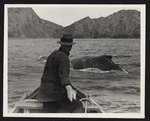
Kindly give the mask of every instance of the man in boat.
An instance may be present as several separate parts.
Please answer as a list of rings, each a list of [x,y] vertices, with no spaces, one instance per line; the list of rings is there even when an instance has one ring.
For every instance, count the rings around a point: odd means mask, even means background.
[[[76,100],[76,92],[72,87],[71,83],[69,79],[70,67],[69,55],[73,45],[75,44],[73,41],[72,35],[66,34],[64,34],[62,38],[57,43],[61,45],[59,49],[53,52],[49,56],[47,59],[47,61],[44,70],[41,80],[41,84],[40,86],[38,95],[39,101],[43,102],[43,108],[44,112],[50,113],[48,112],[55,113],[63,112],[72,113],[80,113],[84,112],[82,103],[78,100]]]

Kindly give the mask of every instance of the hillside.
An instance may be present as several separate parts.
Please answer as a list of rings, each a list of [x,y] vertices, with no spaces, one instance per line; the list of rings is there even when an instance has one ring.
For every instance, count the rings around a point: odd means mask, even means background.
[[[62,28],[60,25],[54,24],[54,23],[43,20],[34,12],[32,8],[9,8],[8,11],[8,35],[9,37],[18,38],[50,38],[48,37],[52,38],[57,37],[57,34],[60,38],[60,35],[55,33]]]
[[[49,37],[59,38],[58,37],[60,38],[61,37],[63,33],[63,29],[65,29],[61,26],[56,24],[43,19],[41,19],[43,24],[44,24],[44,26],[46,30],[45,30],[48,34],[49,32]]]
[[[94,38],[101,38],[105,37],[116,38],[139,38],[140,36],[140,12],[139,12],[135,10],[122,10],[118,12],[108,16],[109,17],[101,17],[96,19],[92,19],[89,17],[84,18],[76,22],[71,25],[66,27],[65,30],[66,31],[68,32],[69,30],[73,35],[74,37],[83,38],[87,37]]]
[[[8,36],[11,38],[59,38],[61,37],[63,33],[70,33],[76,38],[139,38],[140,36],[140,12],[136,10],[122,10],[112,14],[106,17],[103,17],[92,19],[90,17],[86,17],[78,21],[77,21],[70,25],[66,27],[62,27],[61,25],[58,25],[49,21],[41,19],[34,11],[32,8],[9,8],[8,11]]]

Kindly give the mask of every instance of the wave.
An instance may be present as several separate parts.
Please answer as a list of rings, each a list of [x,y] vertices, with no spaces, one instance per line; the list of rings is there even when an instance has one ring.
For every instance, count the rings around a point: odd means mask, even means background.
[[[116,72],[116,70],[107,71],[103,71],[99,69],[95,68],[87,68],[85,69],[79,69],[79,71],[86,72],[90,72],[99,73],[103,73]]]
[[[47,58],[47,56],[39,56],[38,60],[46,60]]]
[[[140,63],[136,62],[133,63],[123,64],[118,65],[121,66],[129,66],[136,67],[140,67]]]
[[[84,69],[80,69],[77,71],[87,72],[100,73],[105,73],[118,72],[122,72],[120,70],[116,70],[104,71],[97,68],[88,68]],[[124,69],[122,69],[123,72],[128,74],[128,72]]]
[[[46,63],[47,57],[48,56],[39,56],[38,61],[41,61],[43,64]]]
[[[115,56],[111,56],[114,58],[127,58],[132,57],[134,56],[126,55],[117,55]]]
[[[118,93],[129,95],[127,94],[134,95],[139,95],[140,93],[140,87],[135,86],[131,86],[125,85],[127,86],[118,85],[114,85],[110,82],[106,84],[102,83],[101,84],[97,83],[93,84],[95,85],[91,85],[83,87],[82,88],[82,89],[90,91],[94,89],[94,90],[98,90],[103,91],[101,90],[110,91],[111,93],[114,92],[120,92]],[[99,96],[97,95],[101,96],[97,93],[94,93],[94,96]]]
[[[9,72],[9,76],[21,77],[25,75],[27,75],[27,73],[22,73],[24,72],[20,73],[22,72]]]

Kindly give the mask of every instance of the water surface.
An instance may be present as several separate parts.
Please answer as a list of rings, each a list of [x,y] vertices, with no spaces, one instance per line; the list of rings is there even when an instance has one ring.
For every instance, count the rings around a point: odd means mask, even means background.
[[[83,91],[88,94],[100,104],[103,110],[107,113],[131,113],[129,112],[136,113],[140,113],[140,39],[75,39],[76,45],[73,46],[70,56],[70,59],[75,57],[86,56],[92,56],[109,55],[113,56],[112,60],[122,68],[126,70],[128,74],[124,72],[106,72],[91,70],[71,70],[70,77],[71,75],[71,82],[77,87]],[[50,53],[59,48],[59,45],[55,42],[59,39],[9,39],[8,42],[8,97],[9,105],[11,106],[26,92],[34,90],[38,86],[40,85],[40,80],[44,68],[43,57],[47,57]]]

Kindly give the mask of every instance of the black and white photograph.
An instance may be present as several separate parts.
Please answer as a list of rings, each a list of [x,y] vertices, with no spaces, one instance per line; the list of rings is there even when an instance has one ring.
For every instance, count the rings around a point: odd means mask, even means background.
[[[66,117],[89,118],[145,118],[145,27],[145,14],[146,9],[145,4],[63,4],[5,4],[4,19],[4,52],[3,99],[3,117]]]

